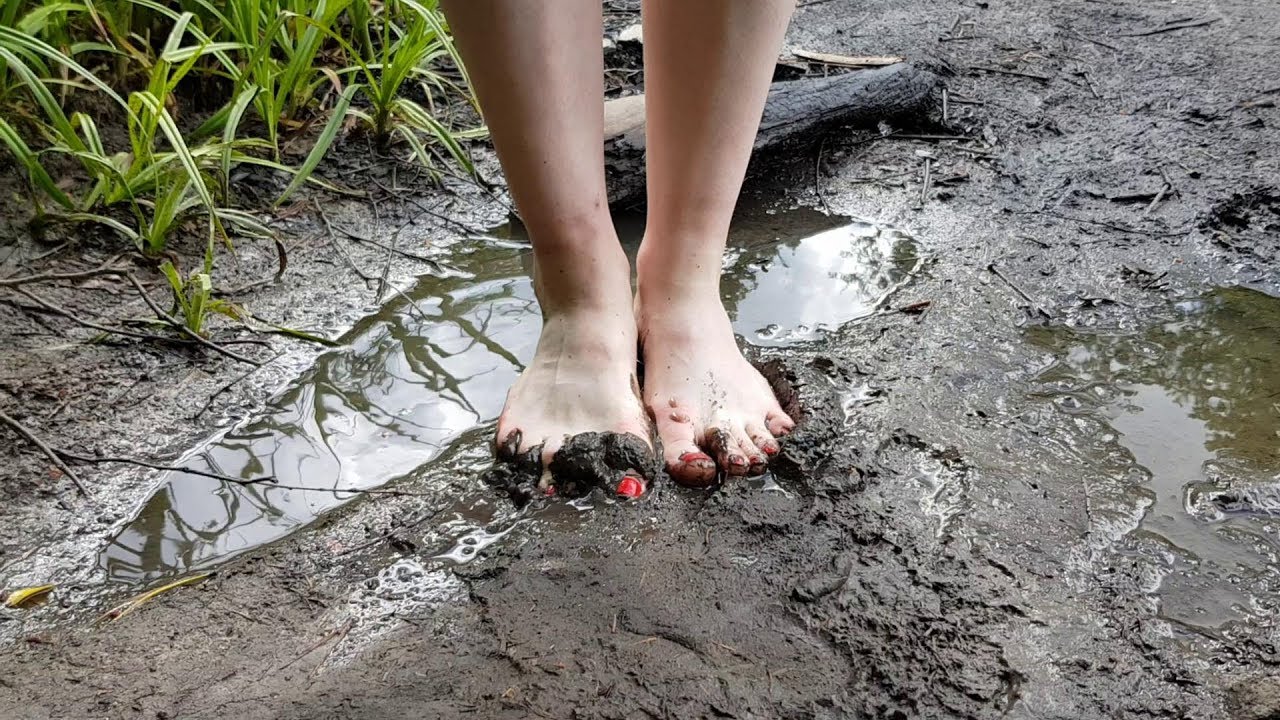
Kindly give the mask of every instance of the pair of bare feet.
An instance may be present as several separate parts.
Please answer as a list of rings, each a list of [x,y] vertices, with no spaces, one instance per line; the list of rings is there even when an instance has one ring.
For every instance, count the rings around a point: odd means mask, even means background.
[[[719,264],[700,268],[651,250],[647,240],[639,255],[637,293],[632,297],[629,262],[620,247],[591,262],[589,283],[576,281],[583,273],[583,259],[577,256],[537,257],[534,282],[543,309],[544,325],[534,358],[510,390],[497,430],[498,447],[505,453],[523,454],[541,446],[542,467],[546,469],[567,438],[586,432],[630,433],[658,452],[651,440],[655,428],[663,463],[674,480],[687,486],[711,486],[721,472],[731,477],[760,473],[779,450],[778,440],[795,426],[780,406],[767,380],[741,355],[719,293]],[[629,472],[616,480],[619,495],[641,495],[650,479]],[[640,390],[636,378],[638,344],[644,360],[644,388]]]

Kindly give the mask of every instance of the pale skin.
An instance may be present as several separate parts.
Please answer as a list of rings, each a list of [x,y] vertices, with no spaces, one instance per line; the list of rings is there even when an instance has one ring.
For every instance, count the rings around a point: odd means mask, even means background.
[[[648,205],[646,229],[637,262],[637,292],[632,297],[629,264],[615,234],[606,199],[603,150],[601,0],[444,0],[445,11],[470,74],[513,198],[533,242],[535,288],[545,320],[534,358],[510,390],[495,436],[501,452],[523,453],[540,447],[545,468],[568,437],[590,431],[634,434],[652,447],[650,427],[655,428],[667,472],[684,485],[709,485],[722,473],[737,476],[761,471],[779,448],[777,439],[794,427],[761,374],[741,356],[719,293],[721,258],[774,66],[794,0],[647,0],[643,2]],[[633,472],[616,486],[624,496],[642,493],[646,480]],[[638,340],[645,366],[643,390],[635,383]]]

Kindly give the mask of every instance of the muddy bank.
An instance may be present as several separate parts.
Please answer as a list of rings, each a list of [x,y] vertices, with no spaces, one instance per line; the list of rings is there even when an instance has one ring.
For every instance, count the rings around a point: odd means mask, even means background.
[[[771,477],[697,494],[660,483],[641,503],[546,503],[521,514],[477,480],[490,428],[478,414],[449,451],[398,475],[390,487],[418,495],[362,498],[335,508],[307,530],[229,561],[205,584],[175,592],[105,629],[78,622],[47,630],[36,615],[5,614],[14,638],[0,684],[0,705],[13,717],[812,717],[1266,717],[1276,710],[1274,520],[1261,493],[1277,472],[1266,398],[1276,391],[1271,351],[1278,290],[1275,178],[1280,161],[1267,127],[1277,121],[1268,61],[1277,10],[1254,3],[1124,4],[857,5],[831,1],[800,9],[789,40],[794,46],[855,54],[900,53],[950,67],[947,141],[856,135],[832,140],[753,192],[754,228],[798,205],[898,228],[912,237],[925,261],[876,313],[840,313],[857,301],[806,306],[789,326],[756,320],[738,330],[760,359],[779,362],[797,392],[807,420]],[[798,241],[787,264],[740,255],[742,312],[780,265],[815,272]],[[404,305],[365,326],[412,322]],[[1213,22],[1166,32],[1186,15]],[[462,306],[428,327],[457,326]],[[825,328],[799,327],[829,311]],[[95,525],[94,549],[110,539]],[[368,362],[395,367],[374,351]]]

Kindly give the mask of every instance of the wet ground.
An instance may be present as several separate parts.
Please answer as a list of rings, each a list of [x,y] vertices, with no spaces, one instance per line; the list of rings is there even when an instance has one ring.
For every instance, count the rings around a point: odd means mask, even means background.
[[[455,457],[473,458],[467,472],[477,476],[486,469],[493,428],[509,387],[534,351],[541,319],[529,276],[527,241],[516,227],[504,226],[486,236],[459,241],[447,250],[441,276],[424,278],[377,313],[362,320],[341,340],[343,347],[319,357],[314,367],[270,402],[270,409],[183,458],[180,465],[250,481],[243,484],[175,471],[102,552],[101,563],[110,581],[155,581],[206,568],[237,553],[276,540],[368,490],[426,475]],[[747,206],[739,216],[725,264],[723,296],[739,334],[750,344],[767,347],[791,347],[815,341],[843,324],[876,313],[921,265],[916,245],[900,231],[798,208]],[[633,252],[643,232],[641,218],[622,216],[623,240]],[[467,539],[482,531],[460,520],[453,532]],[[490,507],[493,493],[479,492],[472,501]],[[466,558],[467,545],[443,554]],[[464,500],[460,512],[470,516]]]
[[[899,134],[957,135],[964,140],[839,136],[752,185],[733,230],[723,290],[745,348],[798,396],[804,422],[769,476],[696,493],[661,482],[640,502],[541,500],[519,510],[482,480],[494,415],[537,334],[521,239],[511,228],[431,248],[440,268],[359,315],[336,347],[247,416],[189,450],[181,463],[251,480],[272,473],[279,483],[232,484],[178,473],[156,478],[149,498],[84,542],[5,561],[14,583],[76,563],[73,586],[36,611],[7,611],[0,629],[14,644],[0,681],[0,705],[13,717],[789,717],[1268,718],[1280,713],[1276,618],[1280,516],[1280,202],[1274,78],[1269,69],[1280,13],[1264,3],[873,4],[835,2],[802,7],[788,41],[793,47],[860,54],[902,53],[949,73],[946,125]],[[213,579],[169,593],[116,623],[96,626],[91,618],[115,602],[162,581],[213,568]],[[624,235],[636,237],[635,218],[622,217]]]

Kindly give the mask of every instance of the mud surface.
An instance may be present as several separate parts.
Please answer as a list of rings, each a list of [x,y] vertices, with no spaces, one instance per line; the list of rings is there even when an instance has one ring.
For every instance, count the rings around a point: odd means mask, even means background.
[[[1267,718],[1280,713],[1276,642],[1280,400],[1280,288],[1274,55],[1280,10],[1266,3],[848,3],[837,0],[800,8],[788,42],[795,48],[855,54],[903,54],[949,73],[946,125],[894,134],[837,136],[750,190],[726,265],[726,291],[746,347],[800,408],[803,422],[769,475],[698,493],[660,482],[639,502],[616,502],[602,493],[517,507],[480,480],[502,395],[537,331],[518,237],[438,245],[431,276],[352,316],[343,343],[277,393],[237,387],[270,399],[203,443],[175,437],[191,462],[310,489],[228,485],[182,476],[104,480],[132,490],[138,512],[70,524],[50,511],[45,544],[7,540],[3,584],[61,583],[47,606],[0,616],[9,649],[0,665],[0,715],[22,718],[680,717]],[[216,567],[212,580],[168,593],[114,624],[93,625],[96,614],[159,580]],[[106,412],[82,420],[84,438],[113,432]],[[46,501],[19,496],[15,518]],[[57,539],[57,523],[81,529],[77,539]],[[334,488],[395,490],[398,495],[339,492]]]

